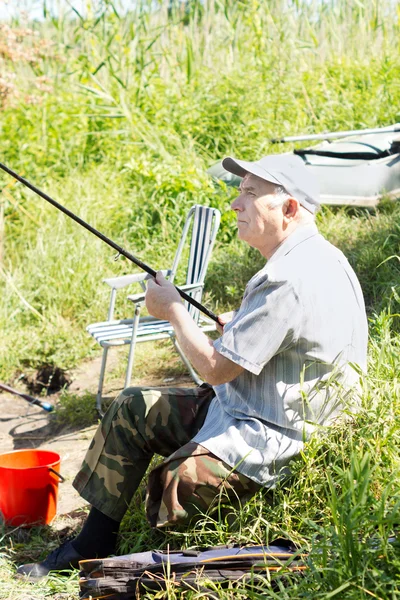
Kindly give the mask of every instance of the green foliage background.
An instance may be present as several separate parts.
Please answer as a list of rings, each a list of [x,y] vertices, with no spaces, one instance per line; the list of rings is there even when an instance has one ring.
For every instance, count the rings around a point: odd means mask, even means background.
[[[22,23],[14,23],[20,45],[1,60],[4,72],[13,76],[18,95],[3,94],[0,122],[2,160],[85,219],[156,268],[171,260],[182,221],[188,208],[195,202],[215,204],[224,212],[219,243],[209,283],[210,304],[221,309],[238,302],[243,285],[231,286],[232,265],[237,266],[234,281],[243,284],[255,258],[235,241],[235,227],[227,190],[211,181],[205,169],[221,156],[232,153],[250,159],[283,149],[269,144],[269,138],[290,133],[370,127],[395,122],[399,113],[400,79],[398,14],[392,3],[358,2],[321,3],[270,1],[149,2],[141,0],[126,15],[116,3],[106,0],[89,4],[86,15],[50,17],[30,25],[31,34],[24,33]],[[7,378],[15,371],[47,360],[67,369],[93,350],[82,325],[104,318],[105,291],[99,284],[99,274],[128,272],[132,267],[124,261],[114,264],[109,248],[2,173],[2,262],[0,313],[3,334],[0,355],[0,376]],[[327,211],[321,215],[321,229],[330,230],[333,217],[344,235],[333,233],[339,244],[350,245],[354,264],[364,252],[349,230],[364,220],[372,233],[379,228],[381,237],[392,241],[393,234],[369,215]],[[364,281],[372,301],[379,299],[379,311],[384,305],[389,283],[384,273],[397,272],[394,262],[381,267],[376,282]],[[370,256],[366,256],[361,267],[371,276]],[[385,259],[393,245],[389,243],[378,259]]]
[[[262,264],[261,258],[236,240],[235,218],[228,210],[234,192],[210,180],[205,169],[223,156],[231,154],[252,160],[262,155],[292,149],[273,145],[268,140],[276,136],[388,125],[400,120],[399,6],[389,0],[361,0],[314,2],[298,0],[200,0],[160,2],[139,0],[126,15],[116,1],[88,2],[86,14],[51,16],[43,3],[44,21],[26,24],[20,18],[10,25],[15,38],[5,26],[0,27],[0,120],[1,160],[156,269],[171,262],[185,214],[193,203],[211,204],[222,209],[222,224],[208,279],[206,303],[216,312],[236,306],[248,277]],[[144,526],[139,501],[127,518],[121,542],[121,551],[144,549],[144,545],[187,545],[235,541],[269,541],[276,535],[289,536],[313,551],[309,570],[303,578],[273,586],[267,577],[260,589],[225,592],[227,597],[332,598],[400,598],[398,546],[386,542],[398,523],[399,419],[400,204],[382,203],[375,212],[324,207],[317,221],[322,232],[345,252],[361,279],[370,318],[370,365],[360,414],[326,440],[313,442],[295,468],[298,482],[291,490],[277,490],[272,508],[261,495],[226,521],[212,514],[188,533],[152,534]],[[0,218],[0,379],[7,380],[44,362],[68,369],[98,351],[85,334],[85,324],[105,318],[107,291],[99,284],[102,277],[130,272],[132,267],[124,260],[115,261],[109,248],[37,197],[1,173]],[[21,594],[21,588],[12,584],[9,560],[1,567],[9,599]],[[56,579],[36,587],[37,598],[67,589]],[[120,313],[127,309],[121,300]]]

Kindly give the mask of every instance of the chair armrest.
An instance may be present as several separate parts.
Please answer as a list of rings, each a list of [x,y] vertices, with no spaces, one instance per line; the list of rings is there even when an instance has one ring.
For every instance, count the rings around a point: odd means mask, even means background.
[[[147,273],[138,273],[116,277],[104,279],[103,282],[110,286],[111,288],[116,289],[121,289],[129,285],[142,282],[151,278],[152,276]],[[162,273],[166,276],[170,275],[170,270],[163,270]]]
[[[145,298],[145,292],[144,292],[140,294],[128,295],[127,298],[128,300],[136,304],[136,303],[143,302]]]

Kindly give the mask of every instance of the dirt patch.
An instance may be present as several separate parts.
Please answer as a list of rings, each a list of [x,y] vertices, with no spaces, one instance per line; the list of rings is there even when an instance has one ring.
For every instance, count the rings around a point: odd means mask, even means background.
[[[0,399],[2,410],[2,416],[0,420],[0,453],[27,448],[38,448],[56,451],[61,457],[61,472],[66,481],[59,486],[58,507],[58,514],[70,513],[75,510],[82,507],[85,503],[74,490],[72,486],[73,477],[78,470],[96,427],[95,425],[85,429],[72,431],[55,423],[53,417],[38,407],[29,405],[6,394],[1,394]]]
[[[71,383],[72,379],[63,369],[53,365],[45,364],[41,365],[33,377],[26,377],[25,383],[30,393],[40,395],[45,389],[46,395],[50,395],[68,387]]]
[[[0,396],[1,415],[0,420],[0,453],[26,448],[41,448],[57,452],[61,458],[61,473],[66,480],[59,487],[57,517],[51,525],[63,535],[79,526],[87,511],[87,505],[72,486],[73,479],[78,471],[97,426],[97,422],[87,427],[61,425],[54,417],[54,413],[47,413],[38,406],[32,405],[20,398],[3,392]],[[96,394],[101,362],[101,356],[94,360],[83,364],[77,369],[67,374],[70,381],[68,391],[78,396],[84,393]],[[134,385],[147,385],[162,386],[171,385],[191,387],[193,383],[187,374],[179,377],[158,378],[152,377],[151,381],[135,380]],[[103,400],[105,404],[111,401],[123,387],[123,378],[105,384]],[[60,393],[49,395],[46,399],[57,407]],[[111,372],[118,362],[118,355],[110,355],[109,366]],[[17,390],[25,392],[20,384]]]
[[[56,528],[73,528],[78,515],[82,515],[81,509],[87,505],[72,487],[72,481],[81,464],[92,437],[97,427],[97,423],[85,428],[65,426],[59,423],[53,413],[48,413],[39,407],[32,405],[20,398],[3,392],[0,396],[1,413],[0,422],[0,453],[27,448],[38,448],[56,451],[61,457],[61,472],[66,481],[59,486],[57,517],[53,523]],[[96,393],[101,357],[86,363],[67,375],[70,383],[70,391],[78,394],[82,392]],[[59,400],[59,393],[49,395],[46,399],[56,407]],[[37,379],[44,374],[48,384],[52,373],[48,368],[44,373],[38,374]],[[26,392],[19,383],[18,390]],[[57,375],[56,381],[60,384],[60,379]],[[105,388],[106,396],[109,391]]]

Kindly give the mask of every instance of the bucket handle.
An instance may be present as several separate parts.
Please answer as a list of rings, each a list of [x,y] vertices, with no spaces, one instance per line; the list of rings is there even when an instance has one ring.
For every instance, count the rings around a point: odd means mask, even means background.
[[[59,473],[51,467],[48,467],[49,471],[56,475],[56,476],[60,478],[60,482],[65,482],[65,478]]]

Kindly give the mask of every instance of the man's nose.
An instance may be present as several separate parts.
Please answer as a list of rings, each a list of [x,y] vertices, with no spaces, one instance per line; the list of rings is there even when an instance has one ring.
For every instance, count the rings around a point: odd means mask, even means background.
[[[240,194],[231,204],[231,209],[235,211],[240,211],[241,209],[241,198],[242,194]]]

